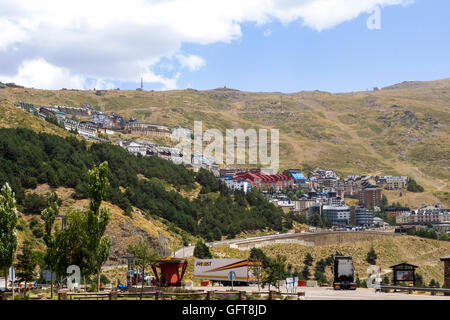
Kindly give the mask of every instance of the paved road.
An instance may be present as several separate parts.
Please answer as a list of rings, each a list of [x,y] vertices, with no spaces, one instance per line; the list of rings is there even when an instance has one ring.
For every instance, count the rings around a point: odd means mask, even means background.
[[[297,292],[304,291],[305,293],[305,300],[450,300],[450,296],[434,296],[423,294],[388,293],[375,292],[374,289],[359,288],[355,291],[349,290],[335,290],[331,288],[322,287],[312,288],[303,288],[297,288]],[[205,290],[209,291],[211,290],[222,291],[231,290],[231,287],[220,287],[192,287],[197,290]],[[248,287],[234,287],[234,290],[252,292],[258,291],[257,286],[252,286]],[[268,291],[267,287],[260,291]],[[283,293],[287,291],[282,288]]]
[[[193,256],[193,251],[194,253],[195,246],[189,246],[180,249],[175,252],[175,257],[178,258],[187,258]],[[173,257],[173,254],[172,255]]]

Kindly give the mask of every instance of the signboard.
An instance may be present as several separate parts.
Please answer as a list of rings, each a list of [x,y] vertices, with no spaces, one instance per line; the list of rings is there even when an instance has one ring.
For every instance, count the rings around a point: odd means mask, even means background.
[[[290,278],[286,278],[286,288],[289,292],[290,291],[294,292],[298,286],[298,277],[288,277]]]
[[[14,283],[15,275],[15,271],[14,267],[10,267],[9,272],[9,277]]]
[[[396,280],[399,281],[413,281],[413,271],[411,270],[397,270],[396,273]]]
[[[49,270],[43,270],[43,275],[44,279],[47,283],[51,282],[51,271]],[[56,274],[57,273],[53,272],[53,279],[56,279]]]
[[[11,279],[12,285],[12,298],[14,301],[14,295],[15,279],[15,270],[13,266],[11,266],[9,270],[9,278]],[[6,282],[5,284],[5,288],[7,286]]]
[[[234,282],[235,278],[236,280],[236,273],[234,271],[230,271],[228,274],[228,278],[231,282],[232,288],[233,291],[234,284],[233,286]]]
[[[298,286],[298,277],[288,277],[290,278],[286,278],[286,283],[287,287],[294,287]]]

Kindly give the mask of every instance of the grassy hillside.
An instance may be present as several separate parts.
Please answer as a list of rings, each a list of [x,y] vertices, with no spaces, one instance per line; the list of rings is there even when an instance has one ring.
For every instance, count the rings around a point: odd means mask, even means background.
[[[21,109],[6,101],[0,101],[0,128],[26,128],[31,129],[39,133],[45,133],[58,135],[62,137],[73,136],[74,135],[63,129],[40,118],[33,115],[26,111]]]
[[[66,214],[70,208],[83,209],[88,205],[88,170],[107,160],[109,169],[108,178],[109,182],[104,201],[113,214],[112,221],[107,233],[112,239],[111,261],[117,261],[127,255],[126,250],[129,244],[135,243],[139,236],[146,238],[156,247],[158,231],[164,230],[171,243],[170,249],[174,250],[180,247],[182,240],[194,242],[196,237],[201,237],[208,241],[219,240],[247,231],[256,232],[265,228],[275,231],[282,231],[286,224],[282,222],[287,219],[281,209],[268,202],[261,194],[254,190],[247,193],[231,191],[210,172],[202,168],[197,174],[181,166],[157,157],[135,157],[120,147],[108,144],[93,144],[88,147],[84,141],[71,137],[64,139],[58,136],[44,133],[38,134],[31,130],[22,128],[10,129],[0,128],[0,185],[8,182],[15,193],[15,198],[21,211],[35,216],[24,217],[27,223],[22,227],[22,240],[30,237],[30,231],[38,239],[42,238],[42,221],[39,223],[39,215],[46,205],[46,198],[35,194],[43,195],[54,189],[62,200],[62,213]]]
[[[171,126],[179,125],[193,127],[193,120],[202,120],[204,128],[217,128],[223,131],[227,128],[276,128],[280,130],[280,162],[282,168],[293,167],[316,166],[335,168],[341,175],[354,174],[395,174],[408,175],[425,187],[426,193],[414,194],[414,204],[439,202],[450,205],[448,193],[450,177],[450,79],[429,82],[407,82],[375,91],[334,94],[318,91],[287,94],[242,92],[237,90],[223,89],[200,91],[190,89],[161,92],[147,92],[112,90],[102,92],[94,91],[62,90],[57,91],[15,88],[0,89],[0,98],[37,104],[54,104],[76,106],[88,103],[103,111],[113,112]],[[408,205],[409,198],[399,198],[393,194],[391,198]]]
[[[450,250],[450,242],[441,241],[408,236],[384,238],[373,241],[366,241],[337,245],[317,246],[313,247],[296,244],[279,244],[262,247],[263,252],[270,257],[274,257],[277,254],[282,254],[287,256],[287,263],[290,263],[300,271],[303,269],[303,260],[308,252],[314,257],[314,263],[310,270],[311,274],[314,274],[315,263],[321,259],[325,259],[338,251],[345,255],[353,256],[355,268],[355,274],[359,275],[360,279],[367,279],[366,271],[369,264],[365,261],[367,253],[373,245],[378,256],[377,263],[383,270],[389,270],[389,266],[402,262],[407,262],[419,266],[417,272],[422,275],[426,284],[432,279],[437,280],[442,286],[444,277],[443,264],[439,258],[449,254]],[[242,251],[222,246],[212,248],[212,253],[219,257],[240,257],[244,258],[249,256],[249,251]],[[332,275],[330,268],[328,266],[326,272],[327,279],[331,279]]]

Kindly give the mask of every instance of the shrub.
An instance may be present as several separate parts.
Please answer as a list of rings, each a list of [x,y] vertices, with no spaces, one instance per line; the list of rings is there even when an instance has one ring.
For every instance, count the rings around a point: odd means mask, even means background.
[[[424,192],[424,188],[418,184],[417,183],[415,180],[410,178],[408,181],[407,186],[407,191],[414,192]]]
[[[45,209],[46,205],[47,205],[47,201],[46,197],[43,196],[35,193],[31,193],[27,195],[26,194],[23,205],[25,214],[26,213],[35,214],[40,214],[43,209]]]
[[[194,257],[196,257],[200,259],[205,259],[212,258],[212,256],[208,246],[200,240],[196,243],[196,245],[194,249]]]

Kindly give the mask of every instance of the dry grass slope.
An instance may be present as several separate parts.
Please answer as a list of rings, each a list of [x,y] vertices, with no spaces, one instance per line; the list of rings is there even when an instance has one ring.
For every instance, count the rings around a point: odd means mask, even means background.
[[[277,254],[286,255],[289,263],[301,271],[303,267],[303,260],[308,252],[314,257],[314,265],[309,269],[313,275],[315,263],[319,260],[326,258],[337,251],[353,257],[355,268],[355,273],[362,279],[366,278],[366,271],[369,264],[365,261],[367,253],[373,245],[378,257],[377,264],[384,270],[389,268],[389,266],[402,262],[406,262],[414,264],[418,266],[417,272],[423,276],[425,282],[428,284],[431,279],[436,279],[442,286],[443,282],[443,263],[438,259],[450,253],[450,242],[440,241],[409,236],[401,236],[403,237],[385,238],[373,241],[366,241],[339,245],[317,246],[313,247],[296,244],[279,244],[267,246],[261,248],[269,257],[273,257]],[[222,246],[220,247],[215,247],[211,250],[215,255],[230,257],[249,257],[249,251],[242,251]],[[327,268],[326,273],[328,280],[332,277],[330,268]]]
[[[426,188],[426,193],[413,195],[414,204],[440,202],[450,206],[450,200],[448,195],[450,176],[450,79],[429,82],[407,82],[377,91],[334,94],[318,91],[287,94],[277,93],[257,93],[226,89],[199,91],[190,89],[161,92],[149,92],[110,90],[103,95],[97,95],[95,91],[61,90],[57,91],[30,89],[7,88],[0,90],[0,98],[37,104],[79,106],[84,103],[88,103],[103,111],[114,112],[140,119],[172,126],[180,125],[192,128],[194,120],[202,120],[205,128],[276,128],[280,130],[280,161],[282,169],[289,167],[300,167],[304,164],[333,168],[342,175],[353,174],[399,174],[411,176]],[[406,204],[412,200],[390,193],[391,199]]]

